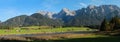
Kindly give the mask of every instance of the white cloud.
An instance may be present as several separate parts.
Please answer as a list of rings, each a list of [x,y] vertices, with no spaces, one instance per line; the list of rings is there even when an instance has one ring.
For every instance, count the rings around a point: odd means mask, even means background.
[[[88,5],[84,3],[80,3],[80,6],[85,7]]]

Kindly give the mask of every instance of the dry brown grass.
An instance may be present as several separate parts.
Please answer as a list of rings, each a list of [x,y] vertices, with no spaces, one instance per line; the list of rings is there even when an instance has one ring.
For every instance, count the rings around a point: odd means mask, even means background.
[[[14,40],[19,40],[26,41],[39,40],[60,40],[67,39],[80,38],[87,38],[100,37],[98,35],[92,34],[75,34],[71,33],[67,33],[65,34],[60,34],[48,35],[42,35],[38,36],[37,34],[37,36],[27,37],[21,37],[15,36],[5,37],[7,38],[3,37],[5,38],[0,38],[1,39]]]
[[[45,40],[57,40],[62,39],[75,38],[83,38],[87,37],[91,36],[90,37],[95,35],[93,34],[73,34],[67,33],[69,34],[60,34],[52,35],[44,36],[40,36],[28,37],[32,39]]]
[[[17,40],[26,41],[29,40],[23,37],[13,36],[6,37],[8,36],[4,37],[6,36],[2,37],[0,37],[0,40]]]

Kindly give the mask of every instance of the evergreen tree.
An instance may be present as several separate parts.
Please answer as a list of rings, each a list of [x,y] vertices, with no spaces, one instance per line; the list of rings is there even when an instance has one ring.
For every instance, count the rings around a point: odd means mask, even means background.
[[[100,29],[100,31],[105,31],[107,23],[106,19],[105,18],[101,24]]]
[[[110,20],[111,29],[114,30],[119,29],[120,25],[120,18],[119,20],[118,16],[114,16],[116,17],[113,17],[111,21]]]

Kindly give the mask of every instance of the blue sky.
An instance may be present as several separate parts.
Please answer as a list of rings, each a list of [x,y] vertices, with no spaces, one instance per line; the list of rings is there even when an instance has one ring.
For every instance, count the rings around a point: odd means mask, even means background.
[[[76,10],[81,8],[86,7],[89,5],[96,5],[97,6],[105,4],[106,5],[110,5],[110,4],[119,6],[120,8],[120,0],[0,0],[0,19],[1,21],[5,21],[10,18],[21,15],[31,15],[33,13],[37,12],[41,10],[53,12],[58,12],[63,8],[67,8],[71,10]]]

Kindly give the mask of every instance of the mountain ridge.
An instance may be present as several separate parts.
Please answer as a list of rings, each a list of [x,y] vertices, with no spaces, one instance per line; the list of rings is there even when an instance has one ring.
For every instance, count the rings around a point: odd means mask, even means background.
[[[28,20],[30,19],[31,22],[32,20],[34,24],[34,22],[36,23],[33,25],[38,25],[36,24],[41,22],[40,21],[44,23],[42,24],[53,24],[51,23],[48,22],[53,22],[53,23],[57,20],[57,21],[59,20],[61,21],[55,23],[59,23],[62,27],[63,26],[85,26],[96,25],[100,25],[100,24],[103,20],[104,18],[109,19],[110,19],[115,16],[118,15],[116,16],[120,16],[120,8],[118,6],[114,5],[102,5],[98,6],[90,5],[88,7],[79,9],[77,10],[70,10],[66,8],[63,8],[60,12],[56,13],[48,12],[45,11],[37,12],[37,14],[41,14],[41,16],[35,15],[37,16],[33,16],[38,18],[34,18],[32,17],[33,13],[31,16],[27,16]],[[26,23],[29,24],[29,22],[27,23],[27,18],[25,23],[22,24],[24,24]],[[9,20],[6,21],[2,23],[5,24],[5,22],[9,22]],[[44,20],[47,22],[49,23],[45,23]],[[38,21],[39,22],[36,22],[34,21]],[[9,25],[9,24],[10,23],[6,24]],[[12,19],[14,19],[12,21],[15,19],[11,18]],[[60,24],[65,24],[63,25]],[[34,14],[36,14],[35,12]],[[43,18],[45,19],[42,19]],[[43,20],[40,20],[41,19]],[[54,19],[54,22],[53,21]]]

